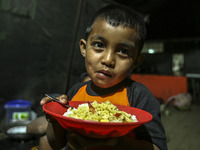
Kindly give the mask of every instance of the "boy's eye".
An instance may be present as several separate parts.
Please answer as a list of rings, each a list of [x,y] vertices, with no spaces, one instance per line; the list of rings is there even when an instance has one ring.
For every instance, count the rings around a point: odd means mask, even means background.
[[[121,55],[124,56],[131,56],[130,50],[126,49],[121,49],[117,52]]]
[[[93,46],[97,48],[102,48],[103,47],[103,43],[99,42],[93,42],[92,45]]]

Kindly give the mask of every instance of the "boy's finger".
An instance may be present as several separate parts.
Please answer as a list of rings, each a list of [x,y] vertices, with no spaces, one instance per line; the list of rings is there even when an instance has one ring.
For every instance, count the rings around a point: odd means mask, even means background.
[[[58,97],[58,98],[61,103],[66,104],[68,102],[67,95],[64,94]]]
[[[43,105],[51,101],[52,101],[49,97],[45,97],[41,99],[43,100],[40,101],[40,105]]]

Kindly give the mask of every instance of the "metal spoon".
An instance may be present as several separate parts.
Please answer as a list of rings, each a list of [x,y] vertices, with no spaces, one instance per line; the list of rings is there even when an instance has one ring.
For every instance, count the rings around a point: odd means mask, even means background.
[[[46,94],[44,95],[47,97],[48,97],[54,101],[57,102],[62,105],[68,107],[66,108],[71,108],[69,107],[74,108],[70,106],[66,104],[62,104],[58,99],[50,95]]]

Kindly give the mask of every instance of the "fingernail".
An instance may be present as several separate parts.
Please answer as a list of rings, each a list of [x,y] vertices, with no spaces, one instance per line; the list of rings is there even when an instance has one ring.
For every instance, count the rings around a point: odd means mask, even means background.
[[[61,98],[61,100],[64,104],[65,103],[67,102],[65,98],[63,98],[65,97]]]
[[[41,100],[40,105],[43,105],[45,103],[42,101]]]

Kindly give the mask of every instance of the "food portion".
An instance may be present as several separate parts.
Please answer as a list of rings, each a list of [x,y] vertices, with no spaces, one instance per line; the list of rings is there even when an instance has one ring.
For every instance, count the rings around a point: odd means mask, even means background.
[[[132,115],[127,113],[123,111],[118,110],[117,106],[114,105],[108,101],[102,103],[98,103],[95,101],[91,103],[90,102],[81,104],[76,108],[69,108],[63,115],[63,116],[86,120],[102,122],[137,122],[137,119],[135,115]]]

